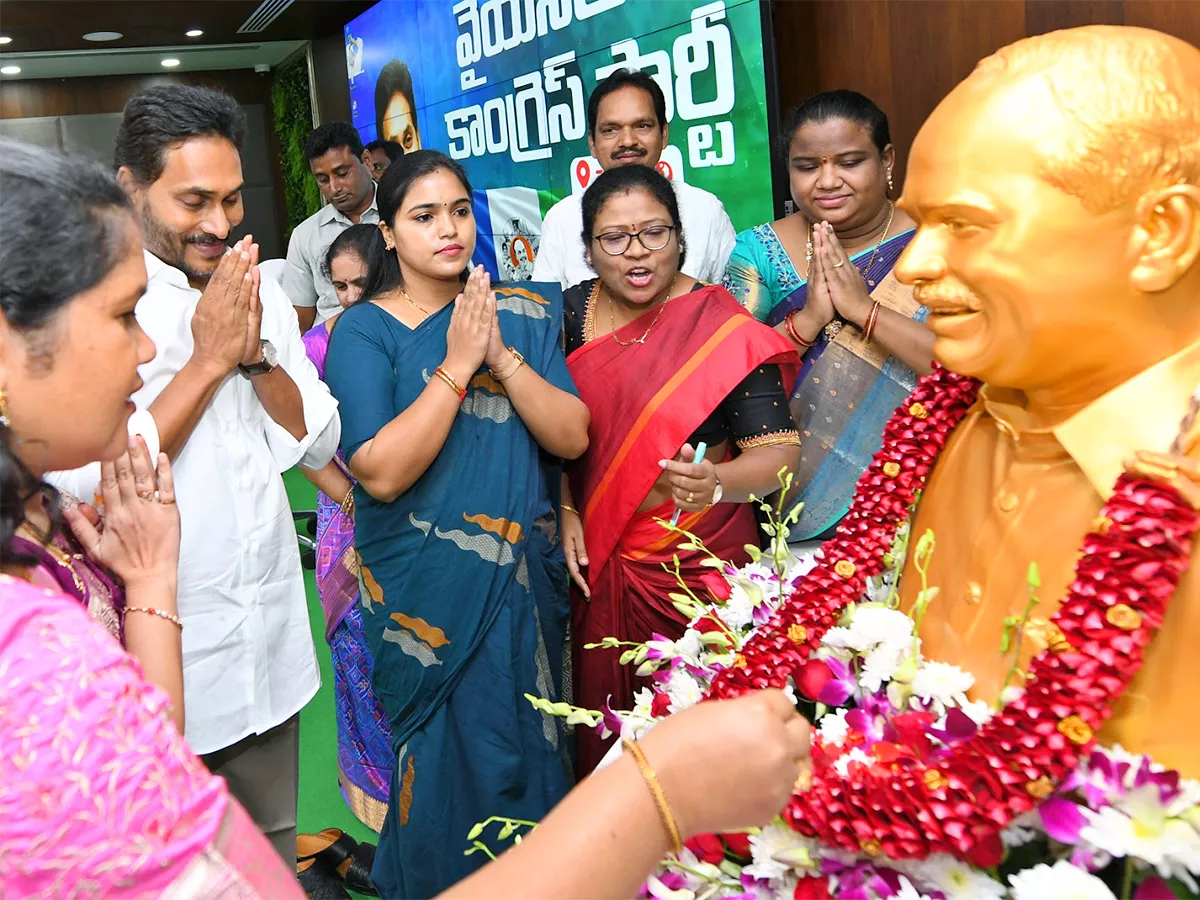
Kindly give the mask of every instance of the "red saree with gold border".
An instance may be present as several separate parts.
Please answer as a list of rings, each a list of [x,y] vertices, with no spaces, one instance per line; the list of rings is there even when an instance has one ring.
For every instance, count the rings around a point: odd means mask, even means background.
[[[677,550],[680,539],[653,520],[671,518],[672,503],[638,512],[662,472],[658,461],[676,457],[681,447],[747,375],[763,364],[779,365],[789,394],[799,370],[798,355],[786,339],[756,320],[721,287],[708,286],[670,301],[644,344],[624,346],[606,336],[585,343],[567,358],[571,375],[591,413],[590,451],[569,470],[572,493],[583,520],[589,560],[590,602],[577,591],[572,594],[575,704],[598,710],[608,701],[614,709],[630,709],[639,680],[630,667],[619,665],[619,651],[583,648],[610,635],[624,641],[647,641],[656,632],[676,640],[682,633],[687,621],[672,605],[667,593],[678,589],[675,577],[662,568],[678,555],[683,578],[691,585],[699,585],[701,553]],[[722,503],[701,512],[682,515],[679,526],[701,537],[714,554],[739,564],[747,559],[745,545],[760,542],[753,508],[748,504]],[[582,778],[600,761],[609,743],[590,730],[578,729],[577,772]],[[625,342],[644,333],[657,309],[615,332]]]

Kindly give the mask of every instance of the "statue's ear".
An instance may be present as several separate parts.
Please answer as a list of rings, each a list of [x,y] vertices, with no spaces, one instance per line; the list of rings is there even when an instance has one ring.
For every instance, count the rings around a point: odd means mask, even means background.
[[[1186,184],[1148,192],[1139,201],[1137,211],[1137,230],[1135,234],[1137,260],[1130,277],[1131,283],[1137,290],[1148,293],[1164,291],[1176,284],[1200,257],[1200,187]]]

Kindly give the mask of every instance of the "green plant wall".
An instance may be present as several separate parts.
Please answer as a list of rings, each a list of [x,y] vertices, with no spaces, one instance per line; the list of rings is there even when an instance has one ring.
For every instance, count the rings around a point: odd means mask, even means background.
[[[287,227],[288,236],[297,225],[320,208],[321,200],[318,188],[310,172],[304,153],[304,145],[312,129],[312,105],[306,60],[301,58],[278,70],[272,89],[272,98],[274,126],[281,150],[280,166],[283,179],[288,220]]]

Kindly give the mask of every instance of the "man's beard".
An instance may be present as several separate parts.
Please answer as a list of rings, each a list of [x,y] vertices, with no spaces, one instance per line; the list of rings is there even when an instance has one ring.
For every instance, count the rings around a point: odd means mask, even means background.
[[[213,260],[211,268],[205,272],[188,266],[185,261],[185,252],[187,244],[205,244],[218,243],[225,246],[225,242],[202,232],[181,235],[156,218],[149,209],[148,203],[143,203],[140,211],[141,227],[144,246],[153,254],[166,263],[180,270],[191,280],[207,281],[211,276],[219,263],[219,258]]]

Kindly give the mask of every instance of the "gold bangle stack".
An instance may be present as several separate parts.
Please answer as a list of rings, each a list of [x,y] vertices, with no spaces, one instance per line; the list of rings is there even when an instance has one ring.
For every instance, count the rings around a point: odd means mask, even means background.
[[[655,801],[661,818],[670,838],[675,856],[681,855],[684,849],[682,837],[664,792],[653,769],[648,762],[640,747],[632,739],[624,739],[622,742],[625,749],[633,756],[642,775]]]
[[[352,517],[354,513],[355,509],[353,490],[353,485],[351,485],[341,503],[340,508],[343,514]]]
[[[502,373],[494,369],[489,369],[489,373],[498,382],[504,382],[513,376],[525,362],[523,355],[513,347],[507,348],[515,359],[515,363],[506,371]]]
[[[464,400],[467,394],[466,389],[461,387],[458,383],[442,366],[438,366],[434,371],[434,375],[444,382],[448,386],[458,395],[460,403]]]

